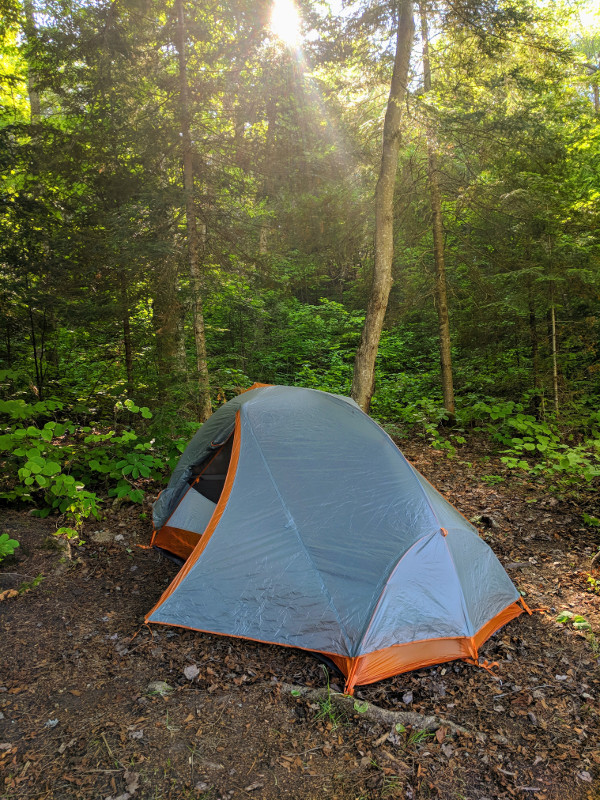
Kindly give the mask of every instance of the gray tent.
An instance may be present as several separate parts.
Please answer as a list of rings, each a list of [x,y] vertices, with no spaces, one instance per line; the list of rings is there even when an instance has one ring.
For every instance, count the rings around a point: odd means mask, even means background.
[[[502,625],[522,613],[519,594],[489,546],[478,535],[474,527],[414,469],[383,430],[347,398],[311,389],[257,385],[219,408],[192,439],[155,507],[153,544],[188,560],[145,620],[305,649],[327,655],[347,677],[346,690],[409,670],[454,659],[476,660],[478,647]]]

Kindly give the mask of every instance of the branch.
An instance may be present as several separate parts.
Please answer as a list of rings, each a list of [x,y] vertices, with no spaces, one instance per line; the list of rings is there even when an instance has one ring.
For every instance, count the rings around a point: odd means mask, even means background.
[[[485,740],[485,735],[479,732],[475,733],[451,721],[432,715],[423,715],[416,712],[406,711],[393,711],[368,703],[366,710],[360,713],[361,717],[372,722],[389,726],[400,724],[424,731],[435,731],[439,728],[444,727],[453,734],[460,734],[470,736],[474,735],[481,740]],[[346,712],[355,713],[355,698],[341,693],[332,692],[327,688],[316,689],[302,686],[280,683],[281,691],[300,696],[310,701],[317,701],[329,700],[337,707]]]

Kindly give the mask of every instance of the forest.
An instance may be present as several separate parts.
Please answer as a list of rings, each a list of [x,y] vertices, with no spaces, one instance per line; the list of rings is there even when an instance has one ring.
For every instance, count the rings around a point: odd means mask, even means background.
[[[23,627],[44,624],[47,649],[34,655],[58,700],[65,674],[74,705],[88,676],[79,721],[112,703],[106,675],[118,686],[113,734],[97,718],[84,748],[82,726],[60,733],[50,705],[27,706],[57,748],[16,739],[0,717],[0,767],[9,797],[194,797],[411,798],[591,798],[600,759],[589,682],[598,680],[597,599],[600,592],[600,140],[600,11],[581,0],[0,0],[0,462],[5,476],[0,484],[0,615],[11,680],[0,674],[0,688],[18,707],[29,659],[18,655]],[[351,397],[381,425],[420,470],[480,528],[530,603],[548,611],[531,618],[528,635],[489,646],[511,677],[489,694],[490,676],[459,671],[421,674],[358,693],[358,701],[448,716],[450,694],[475,740],[463,746],[441,722],[430,736],[399,723],[387,740],[359,723],[345,744],[333,706],[263,688],[264,654],[256,643],[213,644],[205,633],[121,644],[137,627],[127,615],[126,596],[139,621],[174,568],[132,548],[149,540],[153,504],[190,439],[215,410],[256,383],[304,387]],[[195,770],[194,750],[169,751],[174,767],[152,765],[156,795],[148,787],[151,756],[132,752],[148,740],[136,718],[158,719],[168,701],[179,725],[156,723],[155,748],[174,747],[175,730],[206,725],[220,735],[228,758],[241,758],[249,782],[228,784],[217,752]],[[115,662],[133,664],[145,681],[156,677],[158,663],[179,674],[198,662],[195,684],[216,700],[201,713],[189,705],[187,672],[172,697],[149,697]],[[243,688],[234,736],[243,738],[258,707],[270,726],[239,755],[224,729],[228,704]],[[270,674],[311,688],[324,684],[321,668],[273,653]],[[119,592],[122,602],[91,630],[75,609],[97,607]],[[67,634],[83,654],[97,640],[89,674],[68,654]],[[498,731],[485,715],[506,704],[514,720]],[[489,770],[458,763],[477,747]],[[536,688],[528,684],[516,654],[528,653]],[[517,754],[507,743],[528,725]],[[50,611],[44,594],[69,600]],[[274,767],[265,754],[279,747],[284,754]],[[566,694],[546,689],[555,673]],[[387,764],[380,750],[405,748]],[[430,753],[442,764],[436,780]],[[318,728],[302,728],[316,713]],[[124,753],[116,758],[118,728]]]
[[[598,353],[600,139],[598,18],[586,6],[511,2],[412,4],[371,2],[344,4],[271,2],[185,3],[20,3],[4,0],[0,121],[2,181],[0,277],[2,414],[8,426],[0,442],[17,483],[2,496],[52,506],[70,481],[141,500],[144,479],[163,475],[188,437],[217,406],[256,381],[322,389],[352,396],[392,432],[416,434],[452,455],[474,432],[498,443],[510,468],[550,477],[550,483],[586,485],[600,474],[600,365]]]

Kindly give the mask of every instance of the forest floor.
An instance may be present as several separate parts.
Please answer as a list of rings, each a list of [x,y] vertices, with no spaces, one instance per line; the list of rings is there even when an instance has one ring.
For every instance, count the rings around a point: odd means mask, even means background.
[[[178,570],[157,551],[138,548],[150,539],[149,509],[136,506],[109,507],[102,521],[87,526],[82,547],[75,548],[71,562],[56,547],[53,521],[5,509],[0,527],[22,543],[0,571],[0,591],[43,574],[40,585],[0,603],[0,797],[10,800],[88,798],[95,800],[241,799],[364,800],[391,798],[590,800],[600,798],[600,661],[594,639],[554,620],[563,609],[583,615],[600,634],[600,597],[590,591],[591,560],[599,541],[582,523],[582,512],[594,510],[546,494],[541,486],[507,474],[497,459],[467,448],[451,460],[417,442],[402,442],[402,449],[420,471],[478,527],[532,607],[546,609],[514,620],[488,640],[480,654],[499,665],[491,672],[456,661],[357,689],[357,697],[384,708],[440,715],[468,729],[469,734],[401,732],[355,713],[341,717],[322,704],[294,695],[282,684],[327,687],[323,668],[309,653],[159,626],[150,631],[141,622]],[[164,680],[173,689],[164,697],[149,685]],[[331,675],[331,691],[340,690],[340,681]]]

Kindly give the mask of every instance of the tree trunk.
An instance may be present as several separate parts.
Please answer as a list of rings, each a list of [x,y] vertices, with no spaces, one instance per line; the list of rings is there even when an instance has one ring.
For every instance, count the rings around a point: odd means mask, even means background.
[[[529,321],[530,341],[531,349],[533,380],[533,387],[535,392],[534,401],[535,411],[539,410],[540,402],[539,360],[539,345],[535,304],[533,293],[531,285],[531,281],[528,281],[528,299]]]
[[[39,120],[41,113],[41,106],[39,93],[37,89],[37,76],[31,65],[31,61],[28,53],[27,84],[30,107],[30,121],[33,123]],[[23,6],[25,17],[24,30],[28,46],[31,46],[36,37],[36,28],[33,4],[30,0],[25,0]]]
[[[364,412],[368,412],[375,385],[375,363],[392,281],[393,237],[393,206],[395,182],[400,142],[400,128],[402,116],[401,105],[405,95],[414,31],[413,0],[399,0],[399,12],[394,66],[384,124],[381,164],[375,194],[375,254],[372,284],[361,340],[356,354],[351,395]]]
[[[131,336],[131,330],[129,306],[127,291],[126,287],[122,285],[121,289],[122,311],[122,321],[123,339],[125,358],[127,393],[129,398],[131,398],[134,390],[133,371],[133,352]]]
[[[438,175],[438,163],[433,130],[428,122],[426,131],[428,158],[428,179],[430,192],[435,269],[435,296],[438,319],[441,368],[441,377],[444,406],[452,420],[455,414],[455,401],[454,397],[450,331],[446,279],[441,194]],[[432,87],[428,34],[428,26],[425,5],[421,1],[420,10],[424,81],[424,92],[430,92]]]
[[[185,351],[182,347],[181,337],[182,308],[178,294],[178,274],[177,263],[174,258],[167,258],[156,270],[152,284],[153,302],[153,322],[157,362],[159,398],[163,401],[167,400],[172,391],[178,389],[185,372]]]
[[[179,60],[179,87],[180,119],[187,234],[188,256],[192,293],[193,320],[199,400],[199,419],[204,422],[212,413],[203,311],[202,306],[202,277],[199,262],[200,240],[198,232],[194,200],[194,186],[193,155],[190,128],[186,50],[185,45],[185,30],[183,0],[175,0],[175,7],[177,15],[176,44]]]
[[[551,343],[552,357],[554,403],[556,416],[558,417],[559,413],[559,399],[558,376],[557,347],[556,315],[554,302],[553,300],[550,311],[551,321]]]

